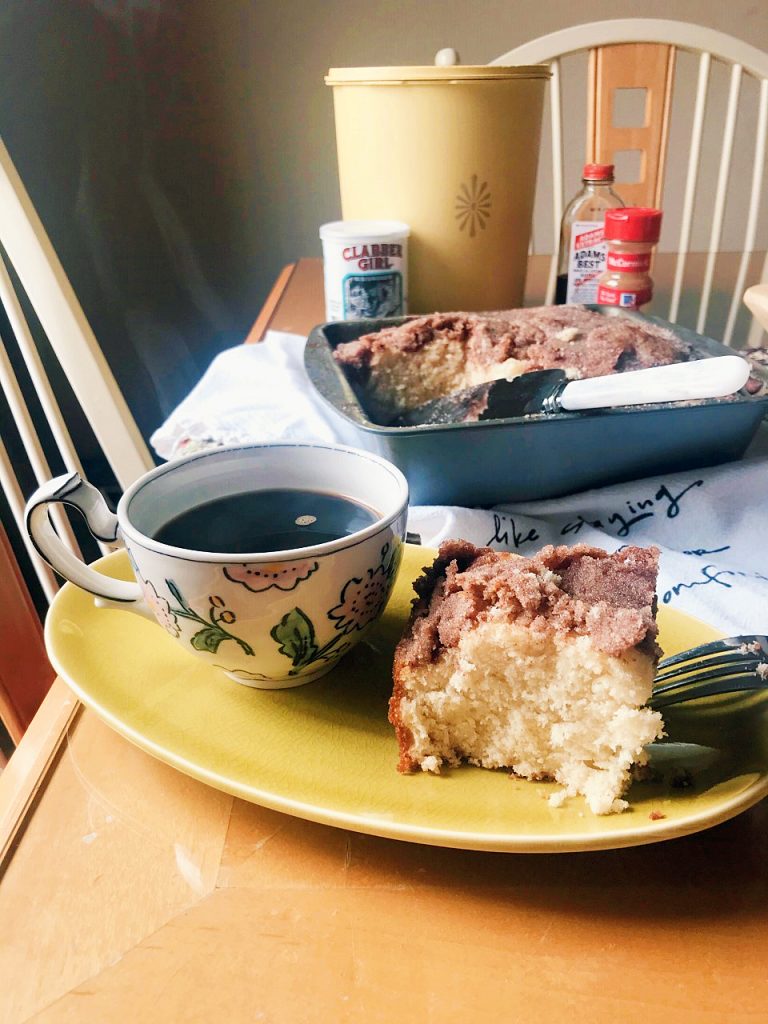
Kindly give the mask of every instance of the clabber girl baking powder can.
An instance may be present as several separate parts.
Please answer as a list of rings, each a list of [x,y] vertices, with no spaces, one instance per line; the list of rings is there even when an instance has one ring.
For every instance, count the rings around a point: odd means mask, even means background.
[[[352,320],[403,316],[408,312],[408,247],[409,225],[398,221],[374,220],[335,221],[322,225],[320,231],[323,249],[326,321]]]

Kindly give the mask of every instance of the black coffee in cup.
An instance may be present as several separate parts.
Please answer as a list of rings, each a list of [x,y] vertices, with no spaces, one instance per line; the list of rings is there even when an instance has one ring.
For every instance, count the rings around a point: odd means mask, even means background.
[[[154,539],[165,544],[189,550],[238,554],[259,553],[299,548],[335,541],[364,529],[377,521],[378,514],[363,504],[347,497],[318,491],[298,489],[268,489],[218,497],[181,512],[154,532]]]

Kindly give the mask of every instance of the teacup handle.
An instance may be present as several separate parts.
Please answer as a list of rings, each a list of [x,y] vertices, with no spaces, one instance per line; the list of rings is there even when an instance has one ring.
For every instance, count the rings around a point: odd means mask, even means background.
[[[25,513],[26,529],[37,551],[56,572],[79,587],[93,594],[99,605],[117,607],[136,612],[146,617],[155,619],[144,600],[141,589],[137,583],[113,579],[96,572],[72,553],[56,534],[48,514],[48,506],[57,503],[73,506],[83,514],[88,528],[96,539],[108,543],[118,541],[118,518],[109,509],[101,493],[92,485],[80,477],[78,473],[72,472],[55,478],[40,486],[27,502]]]

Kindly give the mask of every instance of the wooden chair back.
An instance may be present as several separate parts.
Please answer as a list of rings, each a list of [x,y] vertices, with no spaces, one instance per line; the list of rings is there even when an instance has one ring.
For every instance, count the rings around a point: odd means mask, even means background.
[[[154,464],[151,456],[5,146],[0,139],[0,300],[5,314],[0,333],[0,386],[5,414],[0,442],[0,487],[9,519],[0,535],[0,572],[3,578],[3,616],[14,605],[10,619],[24,632],[18,646],[40,654],[40,624],[29,598],[20,596],[24,575],[6,533],[12,533],[16,547],[31,568],[46,600],[53,598],[59,583],[28,540],[23,520],[25,501],[34,486],[64,471],[82,471],[78,442],[72,435],[36,339],[43,334],[120,486],[124,488]],[[5,640],[0,648],[0,713],[11,735],[17,737],[41,697],[40,673],[19,656],[12,654]],[[58,531],[73,552],[79,553],[78,542],[65,514],[58,508],[51,513]]]
[[[740,316],[745,286],[768,279],[767,243],[757,244],[763,204],[766,139],[768,124],[768,54],[737,38],[689,23],[660,19],[618,19],[573,26],[511,49],[490,63],[501,65],[550,63],[550,114],[553,257],[545,301],[554,299],[559,228],[565,201],[562,67],[564,59],[580,53],[589,53],[585,156],[588,161],[619,163],[616,155],[630,151],[639,154],[639,172],[634,182],[617,180],[616,189],[628,204],[661,206],[669,163],[668,143],[676,60],[681,51],[695,55],[697,63],[695,96],[685,114],[685,151],[676,155],[676,163],[685,165],[684,184],[673,205],[680,213],[676,238],[662,231],[662,245],[677,255],[667,319],[679,323],[684,288],[695,292],[695,309],[687,326],[706,333],[728,200],[747,192],[739,210],[740,252],[729,288],[727,312],[714,334],[726,343],[760,344],[762,329],[756,321]],[[715,117],[719,122],[716,184],[711,197],[699,194],[702,175],[702,140],[706,123]],[[625,89],[645,89],[644,117],[635,125],[616,125],[616,97]],[[750,167],[746,179],[733,176],[734,140],[739,119],[749,118],[750,153],[738,155]],[[695,210],[700,223],[709,225],[706,251],[703,261],[690,252]],[[722,113],[712,101],[714,65],[726,69],[727,93]],[[691,289],[690,276],[701,265],[701,277]],[[749,80],[753,96],[741,104]],[[737,319],[747,324],[737,339]],[[665,197],[666,208],[671,211],[673,203]]]
[[[649,43],[630,43],[608,47],[597,47],[590,51],[587,138],[588,161],[596,163],[617,163],[617,153],[635,153],[638,157],[638,173],[635,181],[616,180],[616,188],[628,206],[660,207],[662,199],[663,180],[675,60],[675,47]],[[617,99],[622,90],[643,90],[644,99],[642,120],[633,124],[616,124]]]

